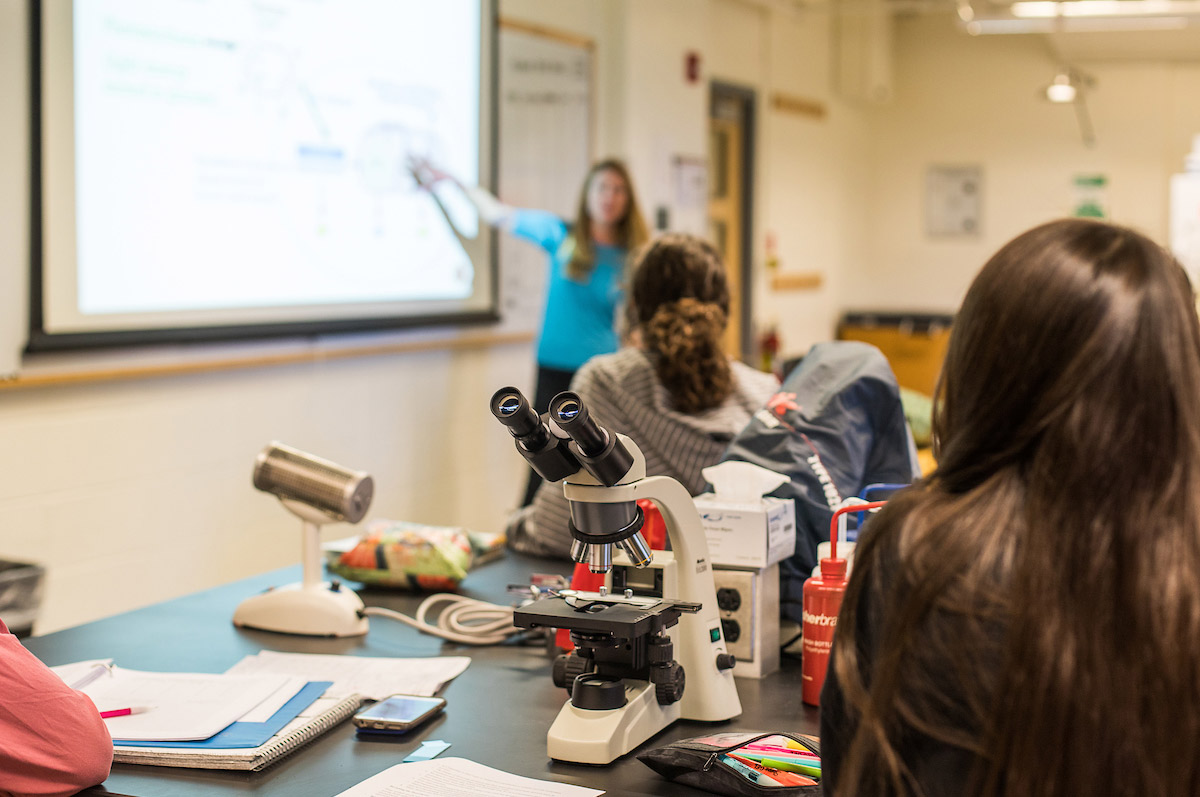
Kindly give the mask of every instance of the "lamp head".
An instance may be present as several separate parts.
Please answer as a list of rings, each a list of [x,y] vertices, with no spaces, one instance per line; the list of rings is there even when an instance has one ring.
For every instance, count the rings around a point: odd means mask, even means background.
[[[369,474],[348,469],[334,463],[277,442],[271,442],[256,458],[253,475],[253,484],[257,489],[275,495],[292,511],[309,520],[318,521],[302,508],[312,508],[324,522],[337,521],[356,523],[366,515],[373,496],[373,479]]]

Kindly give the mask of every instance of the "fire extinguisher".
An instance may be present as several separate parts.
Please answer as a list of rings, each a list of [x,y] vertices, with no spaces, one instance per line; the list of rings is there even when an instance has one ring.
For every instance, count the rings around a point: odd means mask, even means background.
[[[819,705],[821,692],[825,677],[838,617],[846,585],[847,560],[837,557],[838,518],[846,513],[867,511],[881,507],[887,502],[879,501],[841,507],[835,511],[831,520],[831,555],[820,560],[820,575],[811,577],[803,584],[802,653],[802,701],[811,705]]]

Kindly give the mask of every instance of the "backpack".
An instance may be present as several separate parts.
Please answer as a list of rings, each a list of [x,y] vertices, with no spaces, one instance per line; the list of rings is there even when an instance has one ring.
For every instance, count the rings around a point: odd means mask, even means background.
[[[817,543],[828,540],[833,512],[845,498],[858,495],[866,485],[881,483],[910,483],[920,475],[915,446],[904,415],[898,384],[886,359],[876,347],[856,341],[818,342],[785,378],[780,389],[733,440],[722,460],[747,461],[785,475],[790,479],[769,495],[795,500],[796,546],[793,556],[780,562],[780,609],[783,617],[802,623],[802,586],[817,564]]]

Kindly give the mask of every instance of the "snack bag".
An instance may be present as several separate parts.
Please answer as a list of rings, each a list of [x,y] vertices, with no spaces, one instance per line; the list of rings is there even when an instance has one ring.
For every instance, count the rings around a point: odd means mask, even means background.
[[[342,578],[370,585],[436,591],[456,589],[473,563],[475,555],[470,533],[461,528],[431,526],[415,523],[378,519],[368,524],[366,533],[355,546],[328,563],[329,570]]]

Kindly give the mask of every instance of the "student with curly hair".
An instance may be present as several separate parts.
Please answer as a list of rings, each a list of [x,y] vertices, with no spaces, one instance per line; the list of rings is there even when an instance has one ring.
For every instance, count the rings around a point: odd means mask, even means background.
[[[615,353],[593,358],[580,369],[571,382],[571,390],[579,394],[598,423],[610,430],[630,436],[645,454],[647,474],[674,477],[695,496],[707,486],[700,470],[719,461],[732,438],[778,388],[777,378],[730,359],[720,347],[728,317],[729,295],[724,266],[714,247],[696,237],[672,234],[656,238],[634,255],[627,312],[633,344]],[[530,553],[568,558],[572,539],[568,530],[569,509],[560,484],[542,484],[531,506],[519,511],[510,522],[508,534],[511,547]]]

